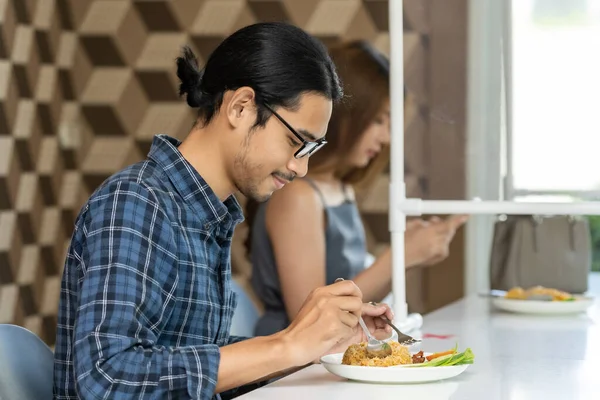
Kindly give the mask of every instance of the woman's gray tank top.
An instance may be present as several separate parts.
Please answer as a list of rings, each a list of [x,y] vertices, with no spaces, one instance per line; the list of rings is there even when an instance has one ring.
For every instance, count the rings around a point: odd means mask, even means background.
[[[304,178],[315,190],[322,201],[326,217],[325,239],[326,243],[326,284],[331,284],[338,278],[351,279],[363,270],[367,253],[364,227],[356,203],[350,199],[346,192],[345,200],[342,204],[334,206],[328,206],[323,195],[314,182],[308,179]],[[260,204],[252,227],[251,260],[253,268],[252,272],[251,283],[255,293],[265,306],[265,312],[259,320],[255,328],[255,335],[260,336],[270,335],[287,327],[290,322],[286,312],[282,296],[280,283],[271,244],[266,227],[265,215],[267,202]],[[297,246],[303,246],[301,242]]]

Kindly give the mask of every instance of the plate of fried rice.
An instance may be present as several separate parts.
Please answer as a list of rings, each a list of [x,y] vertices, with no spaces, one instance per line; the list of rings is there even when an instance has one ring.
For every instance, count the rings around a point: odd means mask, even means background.
[[[500,296],[494,294],[493,305],[498,309],[514,313],[529,314],[570,314],[585,313],[588,308],[594,304],[595,299],[591,297],[571,294],[557,289],[540,286],[536,286],[526,289],[519,287],[515,287]],[[500,290],[495,292],[503,293]]]
[[[357,381],[375,383],[419,383],[437,381],[452,378],[462,373],[468,368],[470,364],[464,364],[444,366],[417,366],[416,363],[423,363],[427,357],[431,357],[433,353],[426,353],[422,352],[411,354],[409,348],[401,345],[397,342],[391,341],[387,343],[392,347],[392,354],[386,357],[368,358],[366,351],[366,343],[353,344],[343,353],[332,354],[324,356],[320,359],[321,363],[329,372],[342,378]]]

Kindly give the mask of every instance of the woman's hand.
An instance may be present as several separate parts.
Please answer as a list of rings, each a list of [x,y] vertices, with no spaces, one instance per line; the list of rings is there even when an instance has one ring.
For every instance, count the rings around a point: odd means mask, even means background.
[[[440,262],[449,256],[449,246],[458,228],[462,226],[467,220],[469,216],[463,215],[455,215],[442,220],[437,217],[433,217],[427,221],[422,219],[412,220],[408,222],[405,236],[406,262],[407,265],[432,265]]]

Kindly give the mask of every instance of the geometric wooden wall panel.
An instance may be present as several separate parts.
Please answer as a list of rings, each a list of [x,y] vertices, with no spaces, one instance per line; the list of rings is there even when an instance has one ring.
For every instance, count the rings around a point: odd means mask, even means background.
[[[191,45],[202,63],[223,38],[240,27],[258,21],[284,20],[299,25],[328,43],[348,39],[368,39],[384,52],[389,53],[387,0],[0,0],[0,321],[22,324],[40,335],[52,346],[54,339],[56,311],[65,247],[72,232],[72,225],[82,203],[105,178],[122,167],[145,157],[154,134],[165,133],[182,138],[192,125],[194,114],[177,95],[174,60],[183,44]],[[423,117],[427,106],[428,30],[427,9],[431,1],[405,0],[407,86],[420,109],[407,116],[408,141],[411,147],[422,147],[426,137],[427,121]],[[384,174],[365,204],[365,219],[370,236],[384,242],[388,240],[386,203],[373,198],[387,198],[387,178]],[[417,181],[425,179],[423,157],[408,157],[407,170],[418,174]]]

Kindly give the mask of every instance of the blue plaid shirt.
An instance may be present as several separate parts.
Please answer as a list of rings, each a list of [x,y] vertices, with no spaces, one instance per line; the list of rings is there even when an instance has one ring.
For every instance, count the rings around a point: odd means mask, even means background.
[[[143,399],[220,398],[215,393],[220,355],[219,347],[244,339],[229,336],[232,315],[236,305],[235,295],[231,288],[230,247],[234,228],[243,218],[240,206],[232,195],[223,203],[177,149],[179,141],[163,135],[155,137],[147,160],[129,167],[112,176],[97,189],[78,215],[62,278],[55,357],[54,388],[56,399]]]

